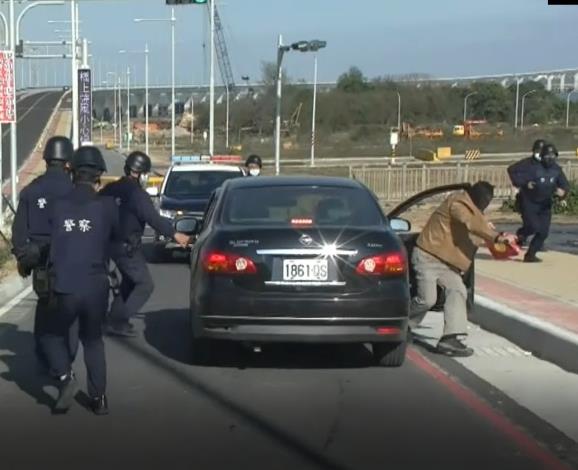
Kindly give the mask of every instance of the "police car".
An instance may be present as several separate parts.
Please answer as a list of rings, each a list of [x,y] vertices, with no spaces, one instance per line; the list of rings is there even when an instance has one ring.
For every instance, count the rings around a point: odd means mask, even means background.
[[[207,204],[213,192],[229,179],[245,176],[240,156],[194,156],[174,156],[160,188],[150,188],[146,191],[152,196],[158,198],[158,207],[160,215],[173,220],[177,217],[184,215],[202,219]],[[178,245],[155,232],[154,239],[159,256],[164,249],[177,249]]]

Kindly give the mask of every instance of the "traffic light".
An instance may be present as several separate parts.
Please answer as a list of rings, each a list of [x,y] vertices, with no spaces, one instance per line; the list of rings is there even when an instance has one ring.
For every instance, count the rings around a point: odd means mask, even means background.
[[[208,0],[166,0],[166,5],[183,5],[198,4],[203,5],[208,3]]]

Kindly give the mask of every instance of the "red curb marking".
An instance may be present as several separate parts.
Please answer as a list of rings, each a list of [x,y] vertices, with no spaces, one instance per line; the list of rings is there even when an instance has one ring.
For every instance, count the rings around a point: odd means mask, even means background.
[[[553,454],[542,446],[533,438],[517,427],[508,419],[486,403],[473,392],[453,379],[441,369],[416,350],[410,348],[407,353],[408,359],[420,369],[449,390],[452,395],[471,409],[479,416],[496,428],[513,442],[531,459],[542,464],[546,470],[571,470],[571,468],[561,461]]]

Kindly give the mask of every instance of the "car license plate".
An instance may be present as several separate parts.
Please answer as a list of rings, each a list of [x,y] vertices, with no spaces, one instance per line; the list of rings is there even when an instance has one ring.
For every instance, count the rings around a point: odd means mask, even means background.
[[[284,260],[283,265],[283,280],[286,281],[313,282],[323,282],[328,280],[328,261],[325,259],[315,259],[311,260]]]

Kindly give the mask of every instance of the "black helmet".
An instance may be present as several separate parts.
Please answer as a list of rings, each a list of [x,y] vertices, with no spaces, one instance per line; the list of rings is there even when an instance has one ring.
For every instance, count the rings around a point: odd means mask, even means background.
[[[546,144],[545,140],[541,139],[539,139],[535,141],[533,145],[532,150],[535,153],[541,153],[542,149]]]
[[[144,153],[139,151],[132,152],[126,159],[124,170],[127,175],[132,171],[141,174],[150,172],[152,165],[150,157]]]
[[[67,137],[61,136],[54,136],[48,140],[44,149],[43,158],[46,162],[55,161],[61,161],[70,162],[74,153],[73,143]]]
[[[71,166],[73,170],[75,170],[88,167],[100,172],[106,172],[107,168],[106,163],[99,149],[93,146],[83,146],[76,150],[72,158]]]
[[[255,164],[259,166],[260,169],[262,166],[262,162],[261,158],[257,155],[253,155],[255,154],[251,155],[247,158],[245,165],[248,166],[251,164]]]

